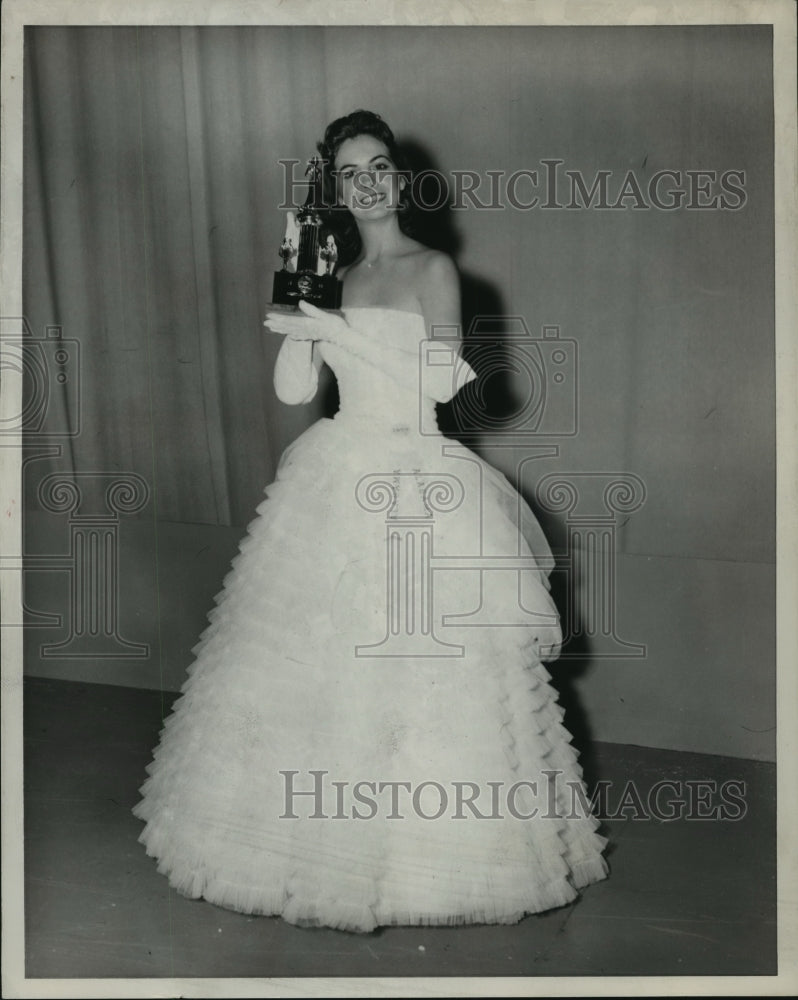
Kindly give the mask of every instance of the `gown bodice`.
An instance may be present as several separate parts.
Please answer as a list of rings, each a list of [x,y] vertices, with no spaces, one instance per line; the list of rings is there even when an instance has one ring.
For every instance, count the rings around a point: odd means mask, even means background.
[[[386,349],[383,363],[379,366],[351,351],[325,341],[320,342],[321,356],[333,371],[338,382],[340,405],[336,420],[367,422],[402,430],[419,430],[423,433],[436,433],[435,400],[436,385],[453,381],[454,365],[446,365],[447,360],[454,361],[457,356],[443,340],[435,347],[433,356],[440,363],[433,365],[426,363],[429,345],[424,317],[419,314],[390,308],[374,307],[349,307],[342,310],[348,323],[360,332],[375,340],[385,342]],[[464,367],[465,363],[457,357],[457,364]]]

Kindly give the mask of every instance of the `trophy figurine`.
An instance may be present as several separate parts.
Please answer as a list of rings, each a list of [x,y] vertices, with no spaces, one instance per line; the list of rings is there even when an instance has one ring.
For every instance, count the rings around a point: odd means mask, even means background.
[[[321,165],[318,157],[313,157],[306,172],[309,177],[309,189],[305,203],[296,217],[289,212],[285,236],[278,252],[283,262],[282,269],[274,272],[273,304],[296,306],[301,299],[325,309],[340,309],[343,283],[333,275],[339,254],[333,236],[327,233],[322,244],[323,225],[319,210],[323,204],[321,188]]]
[[[318,272],[320,273],[332,275],[334,271],[338,256],[337,246],[334,238],[331,234],[327,236],[325,246],[320,249],[319,256],[321,261],[320,268],[324,268]]]
[[[297,252],[294,246],[292,238],[286,236],[283,240],[279,251],[279,255],[283,261],[283,270],[288,270],[288,264],[295,257]],[[289,219],[289,226],[295,225],[294,219]]]

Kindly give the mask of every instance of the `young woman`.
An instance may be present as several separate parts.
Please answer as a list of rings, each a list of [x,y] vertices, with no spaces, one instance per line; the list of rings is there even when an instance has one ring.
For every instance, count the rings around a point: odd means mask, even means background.
[[[341,405],[334,419],[321,419],[287,449],[217,599],[173,715],[168,719],[135,812],[147,824],[140,838],[178,891],[244,912],[280,915],[292,923],[364,931],[391,924],[505,923],[572,901],[581,887],[605,877],[604,842],[586,805],[580,769],[543,662],[556,656],[561,637],[548,586],[551,553],[531,511],[505,478],[465,447],[442,437],[435,422],[435,404],[448,400],[475,376],[458,352],[459,302],[457,273],[451,259],[418,243],[405,232],[409,190],[391,130],[376,114],[360,110],[329,125],[322,145],[335,198],[344,291],[341,315],[300,303],[300,313],[268,312],[267,329],[284,338],[273,373],[278,397],[290,404],[313,399],[321,364],[328,363],[338,379]]]

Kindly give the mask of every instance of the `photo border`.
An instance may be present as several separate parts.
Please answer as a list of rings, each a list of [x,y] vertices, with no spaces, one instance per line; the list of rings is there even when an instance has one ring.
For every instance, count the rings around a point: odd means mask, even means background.
[[[383,0],[362,0],[333,3],[316,0],[234,2],[230,0],[147,0],[131,5],[93,0],[6,0],[2,5],[2,116],[0,132],[0,316],[22,316],[22,128],[23,34],[25,25],[353,25],[666,25],[769,24],[773,26],[775,169],[775,272],[777,480],[777,580],[778,976],[560,977],[208,979],[26,979],[24,965],[24,906],[22,780],[22,628],[6,628],[2,636],[2,992],[6,997],[215,996],[464,996],[535,995],[564,996],[717,995],[785,995],[798,991],[798,863],[795,790],[798,786],[798,650],[796,564],[798,548],[798,427],[795,275],[798,271],[796,192],[796,9],[791,0],[731,3],[700,0],[669,3],[587,2],[580,4],[558,0],[463,3],[427,0],[402,4]],[[22,555],[21,440],[7,435],[0,448],[1,512],[0,551],[11,558]],[[0,620],[21,620],[21,574],[7,574],[0,596]],[[0,418],[20,412],[22,377],[3,371]]]

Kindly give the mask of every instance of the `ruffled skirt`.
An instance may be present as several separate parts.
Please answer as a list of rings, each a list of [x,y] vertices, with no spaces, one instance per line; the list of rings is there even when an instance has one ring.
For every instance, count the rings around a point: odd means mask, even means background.
[[[579,764],[542,659],[556,654],[560,634],[546,579],[548,548],[530,511],[504,478],[470,451],[450,441],[338,419],[318,421],[288,449],[247,533],[197,645],[187,681],[161,734],[135,814],[147,823],[140,838],[176,890],[248,914],[278,914],[291,923],[364,931],[392,924],[507,923],[572,901],[581,887],[605,877],[604,840],[587,805]]]

